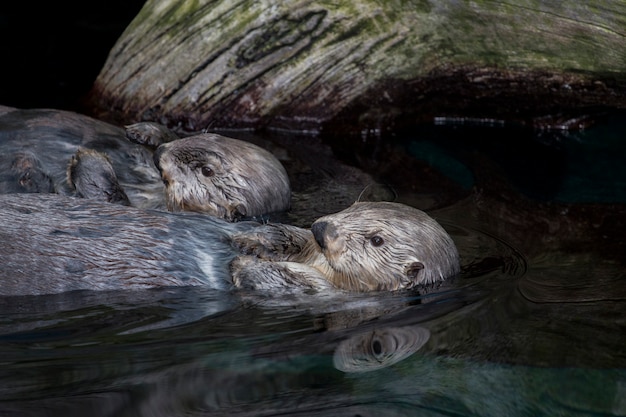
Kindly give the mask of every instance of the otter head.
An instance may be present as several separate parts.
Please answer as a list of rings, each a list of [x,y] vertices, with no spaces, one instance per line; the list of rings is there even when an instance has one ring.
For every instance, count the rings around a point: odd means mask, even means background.
[[[288,209],[290,202],[290,185],[286,172],[278,160],[269,152],[253,144],[215,134],[203,134],[174,141],[160,145],[154,153],[154,160],[166,187],[166,196],[167,206],[170,211],[193,211],[205,213],[231,221],[243,217],[251,217]]]
[[[443,280],[458,273],[460,268],[458,252],[451,238],[437,222],[422,211],[399,203],[381,202],[359,202],[340,212],[323,217],[314,222],[311,230],[327,264],[320,267],[336,287],[355,291],[394,290],[409,288],[419,284],[427,284]]]

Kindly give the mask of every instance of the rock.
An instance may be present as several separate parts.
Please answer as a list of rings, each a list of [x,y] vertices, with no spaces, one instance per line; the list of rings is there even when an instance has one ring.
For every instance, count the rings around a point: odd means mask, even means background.
[[[280,1],[217,1],[179,2],[170,0],[146,3],[113,48],[89,95],[94,115],[121,123],[151,119],[187,132],[210,128],[270,128],[378,133],[440,117],[467,117],[508,120],[546,127],[566,125],[577,129],[579,118],[604,106],[626,107],[626,53],[624,49],[626,5],[616,0],[581,4],[570,0],[564,3],[528,2],[512,5],[494,1],[474,2],[377,2],[370,0],[344,2]]]

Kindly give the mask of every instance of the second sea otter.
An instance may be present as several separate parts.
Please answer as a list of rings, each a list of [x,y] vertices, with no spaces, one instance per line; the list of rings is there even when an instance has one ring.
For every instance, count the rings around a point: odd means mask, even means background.
[[[231,220],[241,217],[252,217],[288,209],[290,204],[290,185],[286,172],[279,161],[269,152],[255,145],[215,134],[204,134],[182,139],[160,125],[145,123],[129,126],[127,130],[72,112],[42,109],[24,110],[0,106],[0,193],[53,193],[66,194],[126,204],[141,208],[168,208],[175,211],[197,211]]]

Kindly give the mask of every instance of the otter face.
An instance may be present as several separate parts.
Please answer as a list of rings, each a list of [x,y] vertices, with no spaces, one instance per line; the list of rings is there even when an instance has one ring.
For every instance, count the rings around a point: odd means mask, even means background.
[[[340,212],[323,217],[313,223],[311,230],[331,270],[329,277],[337,287],[354,291],[395,290],[409,288],[419,284],[427,284],[443,280],[458,273],[460,268],[458,253],[453,241],[447,233],[436,221],[420,210],[402,204],[385,202],[359,202]]]
[[[290,201],[290,186],[286,172],[278,160],[269,152],[255,145],[242,141],[213,134],[204,134],[161,144],[154,153],[154,161],[166,186],[166,196],[167,206],[170,211],[193,211],[205,213],[232,221],[245,216],[255,216],[288,209]]]

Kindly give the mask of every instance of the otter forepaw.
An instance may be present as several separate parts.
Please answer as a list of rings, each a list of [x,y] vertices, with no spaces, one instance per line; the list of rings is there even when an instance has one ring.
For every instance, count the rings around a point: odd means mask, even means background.
[[[239,256],[232,261],[230,267],[233,285],[238,288],[256,290],[276,290],[280,289],[293,291],[312,290],[319,290],[333,287],[316,269],[304,265],[292,262],[275,262],[260,260],[256,258],[248,256]]]
[[[101,152],[91,149],[83,148],[79,148],[71,158],[67,168],[67,181],[70,186],[78,197],[110,202],[130,206],[130,201],[122,186],[120,185],[112,164],[108,156]]]
[[[312,237],[310,231],[293,226],[278,224],[265,224],[249,232],[241,233],[234,236],[232,240],[234,246],[244,255],[251,255],[263,259],[275,261],[288,260],[297,255],[301,252],[307,242],[308,238]]]
[[[166,126],[153,122],[141,122],[125,126],[125,132],[126,136],[131,142],[145,146],[149,148],[156,149],[159,145],[178,139],[178,136],[173,132],[169,130]]]
[[[238,288],[253,288],[249,283],[254,281],[251,279],[252,271],[253,267],[257,260],[251,257],[247,256],[238,256],[232,261],[230,265],[230,269],[232,280],[233,285]]]
[[[231,241],[241,254],[246,255],[255,256],[259,258],[269,259],[272,258],[272,249],[270,244],[268,247],[267,242],[264,242],[263,236],[256,233],[247,233],[243,234],[234,235]]]

